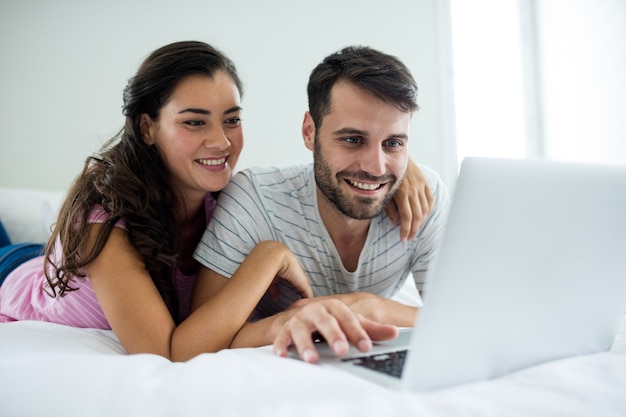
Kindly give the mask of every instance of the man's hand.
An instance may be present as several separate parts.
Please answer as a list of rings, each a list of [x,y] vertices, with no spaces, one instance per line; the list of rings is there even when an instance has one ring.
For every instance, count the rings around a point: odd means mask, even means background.
[[[312,303],[316,303],[322,300],[334,299],[342,302],[354,313],[372,321],[380,323],[386,323],[401,327],[410,327],[414,325],[418,309],[384,297],[365,292],[354,292],[356,293],[337,294],[308,298],[304,298],[293,303],[288,309],[300,308]]]
[[[376,322],[366,318],[350,309],[344,302],[334,298],[315,299],[290,309],[288,318],[280,328],[274,340],[274,352],[280,356],[286,356],[289,346],[294,345],[300,358],[306,362],[317,363],[318,355],[311,335],[315,332],[319,333],[327,342],[335,354],[340,356],[347,352],[351,343],[361,351],[366,352],[372,348],[372,341],[388,340],[396,337],[398,333],[396,326]]]

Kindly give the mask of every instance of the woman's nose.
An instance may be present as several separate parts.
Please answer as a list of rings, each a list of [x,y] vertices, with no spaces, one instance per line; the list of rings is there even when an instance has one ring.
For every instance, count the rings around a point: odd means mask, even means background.
[[[204,146],[208,148],[216,148],[222,150],[227,148],[231,146],[231,142],[222,128],[215,128],[210,131],[204,140]]]

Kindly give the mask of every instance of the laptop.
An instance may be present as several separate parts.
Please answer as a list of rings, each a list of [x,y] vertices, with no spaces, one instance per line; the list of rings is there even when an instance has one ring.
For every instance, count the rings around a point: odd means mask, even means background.
[[[337,367],[388,387],[416,391],[426,391],[492,378],[557,359],[610,350],[626,308],[626,167],[588,165],[540,160],[517,160],[478,158],[466,158],[462,164],[450,206],[440,252],[423,295],[423,305],[413,329],[402,329],[398,338],[375,345],[372,351],[364,354],[352,347],[349,353],[338,359],[324,342],[317,344],[321,365]],[[398,358],[405,363],[394,368],[393,362]]]

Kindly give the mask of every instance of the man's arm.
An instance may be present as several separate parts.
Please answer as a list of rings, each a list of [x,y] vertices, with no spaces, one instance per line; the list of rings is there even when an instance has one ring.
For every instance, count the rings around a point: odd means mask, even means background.
[[[336,299],[343,303],[355,313],[375,322],[385,323],[400,327],[411,327],[414,325],[418,311],[418,307],[409,306],[387,298],[364,292],[355,292],[357,293],[340,294],[324,296],[300,300],[294,303],[291,308],[298,308],[317,301],[327,299]]]
[[[302,299],[296,302],[286,310],[255,322],[249,322],[244,325],[235,337],[230,347],[253,347],[273,344],[275,354],[285,357],[289,347],[293,345],[299,357],[308,363],[316,363],[318,358],[312,336],[315,332],[323,337],[337,356],[345,354],[351,344],[362,352],[367,352],[372,348],[372,341],[388,340],[397,337],[397,327],[413,327],[418,308],[407,306],[392,300],[366,293],[351,293]]]

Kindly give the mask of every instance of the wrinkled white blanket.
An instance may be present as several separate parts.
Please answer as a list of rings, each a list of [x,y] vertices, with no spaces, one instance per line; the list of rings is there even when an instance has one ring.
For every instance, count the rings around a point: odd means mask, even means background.
[[[215,354],[203,354],[185,363],[172,363],[156,355],[126,355],[112,332],[73,328],[41,322],[0,323],[0,415],[4,417],[23,416],[95,417],[100,416],[274,416],[346,416],[499,417],[512,416],[625,417],[626,410],[626,328],[622,328],[612,352],[570,358],[541,365],[496,379],[438,391],[418,394],[390,391],[339,371],[274,356],[270,348],[224,350]]]

